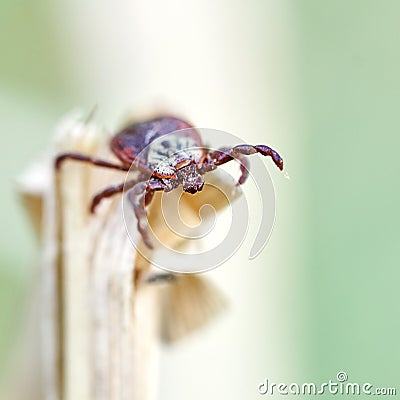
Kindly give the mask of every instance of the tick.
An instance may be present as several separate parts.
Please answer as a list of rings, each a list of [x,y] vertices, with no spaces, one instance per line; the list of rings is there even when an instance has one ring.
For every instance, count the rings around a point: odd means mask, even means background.
[[[132,204],[137,220],[137,227],[146,245],[152,249],[145,209],[150,203],[156,190],[168,192],[182,185],[183,191],[194,194],[202,190],[204,185],[203,175],[234,159],[239,160],[241,174],[237,183],[239,185],[244,183],[248,176],[248,162],[245,156],[257,153],[271,157],[278,169],[283,170],[283,160],[276,151],[265,145],[256,145],[242,144],[231,148],[226,147],[211,151],[204,147],[200,135],[190,123],[178,118],[170,116],[163,116],[130,125],[111,138],[110,145],[111,150],[121,162],[118,164],[76,152],[70,152],[59,154],[55,161],[55,168],[58,170],[63,162],[68,159],[89,163],[101,167],[125,171],[129,171],[131,166],[134,161],[138,173],[135,178],[119,184],[107,187],[102,191],[93,197],[89,212],[93,213],[101,200],[122,192],[124,188],[129,189],[129,199]],[[167,135],[173,132],[188,129],[177,135]],[[165,136],[165,140],[155,140]]]

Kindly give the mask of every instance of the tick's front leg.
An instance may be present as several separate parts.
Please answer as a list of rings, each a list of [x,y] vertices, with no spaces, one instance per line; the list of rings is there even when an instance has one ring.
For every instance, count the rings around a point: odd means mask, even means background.
[[[208,160],[207,167],[211,164],[215,166],[222,165],[234,159],[238,160],[240,164],[241,175],[238,181],[238,185],[244,183],[248,176],[249,164],[245,156],[258,153],[264,156],[270,156],[277,167],[281,170],[283,169],[283,160],[276,151],[265,145],[254,145],[242,144],[244,145],[239,145],[232,148],[221,148],[209,154],[207,160]]]
[[[122,171],[129,171],[130,166],[114,164],[110,162],[97,158],[89,156],[84,154],[72,152],[64,153],[57,156],[55,160],[55,167],[57,171],[61,166],[64,161],[68,160],[72,160],[89,163],[98,166],[106,168],[114,169]]]
[[[105,198],[107,198],[119,193],[123,192],[124,188],[128,190],[134,186],[138,181],[136,180],[131,180],[114,186],[110,186],[105,189],[97,194],[93,199],[90,208],[90,213],[94,213],[96,208],[101,201]]]
[[[140,182],[133,186],[131,190],[128,193],[128,198],[133,207],[134,212],[137,219],[137,226],[138,230],[141,235],[146,246],[153,250],[153,246],[149,234],[149,226],[146,212],[145,207],[151,202],[153,195],[155,191],[161,191],[165,189],[165,185],[161,181],[152,179],[147,182]]]
[[[277,152],[268,146],[264,145],[256,145],[242,144],[244,145],[239,145],[232,148],[231,151],[232,154],[238,154],[249,155],[259,153],[264,156],[268,156],[271,157],[276,166],[281,170],[283,170],[283,160]]]

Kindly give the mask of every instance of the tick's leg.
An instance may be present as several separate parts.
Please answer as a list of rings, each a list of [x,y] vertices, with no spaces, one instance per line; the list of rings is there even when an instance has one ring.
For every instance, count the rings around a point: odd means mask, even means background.
[[[240,164],[240,167],[241,175],[238,180],[237,185],[240,185],[244,183],[248,177],[249,173],[249,162],[247,158],[243,155],[239,153],[236,157]]]
[[[149,237],[149,227],[146,213],[145,208],[150,202],[152,198],[155,191],[165,190],[165,186],[161,182],[157,180],[151,180],[147,182],[140,182],[134,185],[132,189],[128,193],[128,198],[132,204],[135,215],[137,219],[137,226],[138,230],[141,235],[146,246],[152,250],[153,246]]]
[[[55,161],[55,168],[58,170],[63,162],[68,159],[77,161],[86,162],[98,166],[112,169],[116,169],[122,171],[129,171],[130,167],[131,166],[114,164],[110,162],[97,158],[86,155],[79,153],[75,153],[72,152],[68,153],[63,153],[58,156]]]
[[[242,173],[242,174],[238,181],[238,184],[242,184],[247,178],[248,174],[248,163],[244,156],[245,155],[249,155],[259,153],[264,156],[270,156],[277,167],[281,170],[283,169],[283,161],[279,154],[274,150],[267,146],[263,145],[256,145],[254,146],[246,144],[242,144],[229,149],[227,148],[222,148],[213,152],[209,155],[209,159],[211,159],[214,165],[218,166],[230,161],[235,158],[239,160],[241,164],[240,168]]]
[[[254,146],[246,144],[236,146],[232,149],[232,153],[235,154],[251,155],[252,154],[259,153],[264,156],[268,156],[271,157],[276,166],[281,170],[283,170],[283,160],[277,152],[271,148],[265,145],[256,145]]]
[[[168,273],[159,273],[151,276],[146,279],[146,283],[156,283],[161,282],[159,283],[166,282],[172,282],[176,281],[177,277],[177,275],[176,274]]]
[[[114,186],[110,186],[105,189],[97,194],[93,199],[90,208],[90,213],[94,213],[97,206],[104,198],[107,198],[119,193],[123,192],[124,188],[129,189],[133,187],[137,182],[137,180],[132,180]]]

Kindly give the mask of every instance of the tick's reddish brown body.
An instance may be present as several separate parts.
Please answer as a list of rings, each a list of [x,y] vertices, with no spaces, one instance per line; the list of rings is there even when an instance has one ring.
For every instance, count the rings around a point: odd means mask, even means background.
[[[126,128],[112,138],[110,145],[112,151],[124,164],[130,167],[140,153],[155,140],[162,136],[166,135],[179,130],[194,128],[189,123],[179,119],[171,117],[163,117],[140,123],[131,125]],[[200,136],[194,129],[190,129],[190,133],[196,141],[200,148],[202,145]],[[148,172],[148,165],[139,162],[138,167],[144,170],[143,172]]]
[[[94,197],[90,209],[92,213],[102,199],[122,192],[125,188],[128,192],[128,197],[131,202],[138,221],[138,229],[148,247],[152,247],[149,237],[145,208],[150,202],[155,191],[169,191],[181,185],[184,191],[194,194],[202,190],[204,183],[204,174],[235,158],[240,161],[241,175],[237,184],[242,184],[248,176],[248,166],[247,159],[243,156],[259,153],[265,156],[270,156],[279,169],[283,170],[283,161],[277,152],[265,145],[239,145],[232,148],[222,148],[211,152],[204,148],[200,135],[191,124],[181,119],[169,116],[165,116],[130,125],[114,136],[110,142],[110,148],[122,164],[115,164],[104,160],[78,153],[64,153],[57,156],[55,165],[58,170],[64,160],[71,159],[90,163],[99,166],[128,172],[132,165],[139,173],[136,178],[115,186],[108,187]],[[179,130],[179,136],[168,135]]]

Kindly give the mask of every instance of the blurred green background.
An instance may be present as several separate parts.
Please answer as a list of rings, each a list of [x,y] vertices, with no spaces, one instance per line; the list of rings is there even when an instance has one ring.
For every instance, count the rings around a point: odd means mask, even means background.
[[[400,91],[400,49],[398,45],[400,5],[399,1],[261,1],[173,2],[167,7],[158,2],[125,2],[114,6],[88,2],[12,1],[0,0],[0,122],[2,149],[0,174],[2,181],[0,261],[0,372],[8,364],[37,268],[37,250],[33,232],[15,193],[15,180],[33,159],[48,146],[57,121],[74,107],[90,110],[95,103],[100,106],[99,120],[112,130],[129,110],[164,99],[201,125],[239,133],[249,130],[249,141],[261,140],[278,148],[286,158],[291,181],[285,183],[274,173],[278,202],[276,231],[254,270],[263,274],[264,284],[258,283],[257,309],[253,311],[262,332],[280,332],[262,344],[262,333],[258,337],[260,366],[256,376],[249,372],[249,385],[235,391],[235,381],[229,382],[230,390],[241,398],[257,398],[256,386],[263,378],[290,383],[304,380],[320,382],[335,378],[337,371],[347,371],[350,381],[391,387],[399,385],[397,367],[400,361],[400,319],[398,315],[399,247],[400,202],[398,149],[400,144],[399,134],[398,99]],[[246,281],[250,289],[256,278],[254,274]],[[271,281],[275,268],[279,278]],[[274,261],[266,266],[267,254]],[[263,359],[272,362],[263,368]]]
[[[309,363],[313,376],[334,376],[337,369],[345,370],[353,381],[367,381],[375,384],[398,386],[399,380],[397,369],[400,358],[400,348],[397,342],[400,331],[398,282],[399,278],[399,232],[400,214],[396,211],[400,200],[398,181],[400,169],[398,154],[400,125],[398,115],[400,51],[397,42],[399,31],[397,20],[400,9],[400,3],[395,1],[334,1],[328,2],[302,1],[296,3],[295,12],[297,16],[301,57],[299,77],[304,114],[304,156],[307,160],[307,178],[304,188],[307,199],[307,244],[306,272],[309,284]]]

